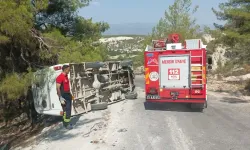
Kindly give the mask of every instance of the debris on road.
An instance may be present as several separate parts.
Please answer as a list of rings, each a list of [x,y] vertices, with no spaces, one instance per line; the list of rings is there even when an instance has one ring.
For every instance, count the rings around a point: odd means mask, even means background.
[[[123,129],[119,129],[118,132],[126,132],[128,130],[124,128]]]
[[[90,129],[89,132],[88,132],[82,136],[87,137],[93,132],[91,131],[94,131],[101,130],[104,126],[104,122],[97,122],[99,123],[95,123]]]
[[[89,142],[95,144],[99,143],[99,141],[95,140],[93,141]]]

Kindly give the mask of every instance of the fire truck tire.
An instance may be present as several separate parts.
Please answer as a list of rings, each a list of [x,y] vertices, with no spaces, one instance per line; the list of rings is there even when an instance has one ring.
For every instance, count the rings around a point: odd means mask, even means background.
[[[91,110],[102,110],[107,109],[108,105],[108,103],[106,102],[100,102],[102,103],[95,104],[91,104]]]
[[[125,95],[125,99],[137,99],[138,94],[136,93],[138,92],[130,92],[126,94]]]
[[[203,112],[204,108],[199,108],[195,109],[195,110],[199,112]]]
[[[187,105],[191,110],[199,112],[203,112],[204,108],[206,108],[206,104],[198,104],[200,105],[190,103],[190,104]]]

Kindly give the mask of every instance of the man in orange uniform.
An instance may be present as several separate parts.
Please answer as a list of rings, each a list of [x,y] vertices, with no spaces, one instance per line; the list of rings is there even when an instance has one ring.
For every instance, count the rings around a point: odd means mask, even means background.
[[[56,79],[56,83],[57,93],[63,109],[63,121],[64,127],[68,129],[73,129],[72,124],[68,124],[70,123],[71,111],[72,100],[72,96],[70,92],[70,85],[68,77],[69,71],[70,73],[70,69],[69,65],[64,65],[62,68],[62,72]]]

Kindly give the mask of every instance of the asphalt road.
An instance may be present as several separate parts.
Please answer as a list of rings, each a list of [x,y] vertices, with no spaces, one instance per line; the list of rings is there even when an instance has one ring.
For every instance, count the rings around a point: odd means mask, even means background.
[[[119,117],[126,122],[124,126],[128,131],[119,137],[120,142],[116,144],[117,145],[111,149],[142,150],[250,150],[250,123],[249,112],[250,106],[246,101],[242,101],[228,97],[219,96],[219,94],[210,92],[208,98],[208,107],[203,113],[197,112],[193,112],[184,105],[172,104],[156,104],[144,107],[144,95],[141,95],[138,100],[133,101],[129,113]],[[144,78],[137,78],[136,82],[138,87],[144,88]]]
[[[215,93],[210,92],[208,98],[208,107],[203,113],[197,112],[193,112],[184,105],[176,104],[164,104],[144,105],[145,97],[143,92],[144,84],[144,77],[136,77],[136,83],[139,96],[137,100],[127,100],[116,104],[110,105],[108,110],[91,113],[84,115],[77,120],[75,127],[72,131],[66,131],[61,128],[57,129],[50,134],[45,136],[42,140],[25,149],[54,150],[85,149],[92,150],[178,150],[250,150],[250,121],[249,117],[250,111],[250,104],[246,101]],[[86,132],[89,134],[87,137]]]

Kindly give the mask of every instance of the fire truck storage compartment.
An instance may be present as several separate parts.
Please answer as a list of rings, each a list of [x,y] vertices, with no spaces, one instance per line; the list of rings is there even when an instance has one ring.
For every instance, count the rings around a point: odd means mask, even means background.
[[[184,88],[189,89],[190,87],[190,56],[188,55],[164,55],[159,57],[160,63],[160,69],[159,67],[160,73],[160,87],[164,89],[177,89]]]

